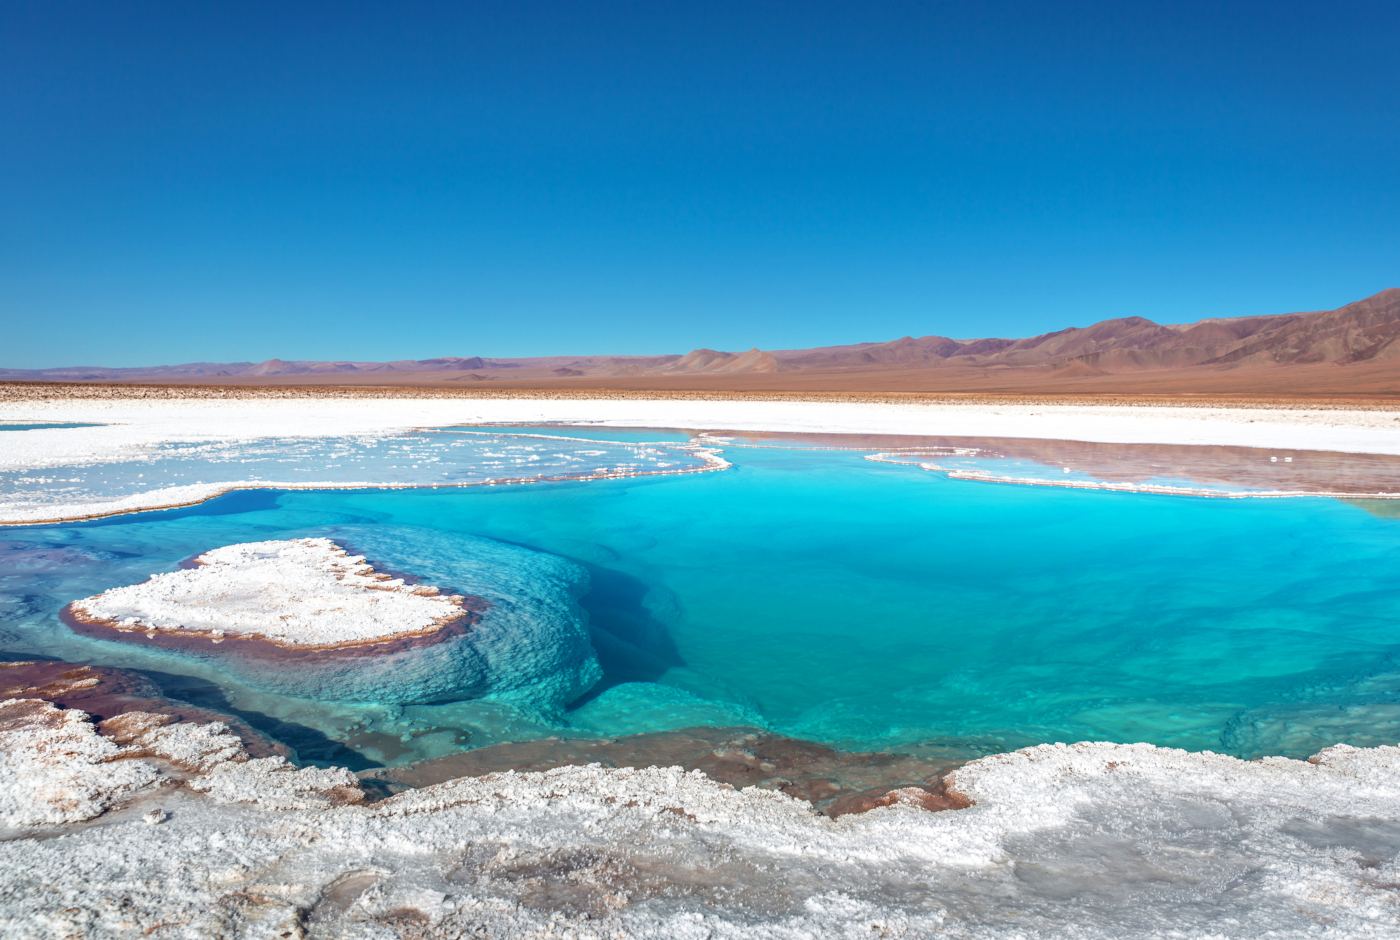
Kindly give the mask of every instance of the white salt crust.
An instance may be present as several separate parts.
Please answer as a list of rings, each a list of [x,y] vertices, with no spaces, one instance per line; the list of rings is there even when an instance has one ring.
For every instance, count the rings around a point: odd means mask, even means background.
[[[102,461],[144,458],[158,445],[173,442],[248,441],[271,438],[390,434],[415,428],[468,424],[575,423],[617,427],[666,427],[835,433],[1015,437],[1119,443],[1230,445],[1275,449],[1400,454],[1400,412],[1358,409],[1175,407],[1004,404],[888,403],[717,400],[417,399],[388,397],[344,399],[207,400],[62,399],[0,402],[0,422],[91,422],[100,426],[6,432],[0,455],[0,470],[53,468]],[[0,523],[21,524],[190,504],[240,487],[235,483],[181,485],[101,503],[8,508]],[[301,487],[349,486],[290,479],[286,485]],[[261,480],[249,487],[282,486]],[[720,467],[706,457],[708,470]]]
[[[1085,405],[914,403],[906,404],[815,401],[468,398],[438,399],[386,398],[208,399],[55,399],[37,401],[0,401],[0,422],[94,422],[103,426],[8,432],[0,458],[0,469],[56,466],[139,455],[153,445],[173,441],[211,441],[380,434],[418,428],[472,424],[563,423],[626,427],[658,427],[835,433],[1028,438],[1127,443],[1222,445],[1400,455],[1400,412],[1379,409]]]
[[[293,770],[278,759],[249,760],[222,726],[155,725],[122,747],[105,740],[82,716],[34,700],[0,703],[0,800],[15,837],[0,843],[0,935],[45,936],[584,937],[724,938],[729,937],[1393,937],[1400,933],[1400,748],[1328,748],[1310,762],[1274,758],[1255,762],[1141,745],[1047,745],[978,760],[955,773],[954,787],[975,802],[970,809],[931,813],[903,804],[832,820],[777,792],[731,788],[678,769],[609,769],[593,766],[455,780],[363,806],[347,770]],[[85,802],[56,807],[52,798],[80,779]]]
[[[352,555],[328,538],[303,538],[235,544],[199,554],[195,567],[155,575],[140,584],[114,588],[71,604],[74,616],[125,631],[197,635],[213,639],[257,637],[288,648],[328,648],[378,642],[406,636],[429,634],[465,615],[461,596],[440,594],[434,586],[412,585],[376,572],[363,556]]]
[[[115,760],[120,749],[106,738],[96,735],[83,712],[63,711],[34,700],[8,700],[0,704],[0,830],[82,821],[99,815],[119,799],[154,784],[159,776],[148,763]]]
[[[238,737],[223,723],[171,723],[164,716],[131,711],[120,716],[123,745],[98,732],[86,714],[78,710],[62,710],[40,699],[11,699],[0,702],[0,833],[12,835],[34,829],[90,820],[139,795],[156,793],[187,777],[192,788],[209,791],[217,799],[230,802],[267,799],[276,808],[308,808],[347,798],[358,799],[355,778],[348,770],[295,769],[281,757],[250,759]],[[233,768],[259,782],[256,791],[248,784],[229,789],[221,779]]]

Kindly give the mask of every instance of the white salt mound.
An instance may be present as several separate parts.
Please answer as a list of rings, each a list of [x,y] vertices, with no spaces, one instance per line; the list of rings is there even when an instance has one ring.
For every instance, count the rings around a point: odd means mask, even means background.
[[[440,594],[436,588],[412,585],[376,572],[363,556],[352,555],[328,538],[303,538],[227,545],[197,556],[197,567],[155,575],[143,583],[111,589],[72,604],[76,616],[133,631],[161,631],[211,637],[257,637],[291,648],[322,648],[363,644],[432,632],[464,615],[460,596]]]

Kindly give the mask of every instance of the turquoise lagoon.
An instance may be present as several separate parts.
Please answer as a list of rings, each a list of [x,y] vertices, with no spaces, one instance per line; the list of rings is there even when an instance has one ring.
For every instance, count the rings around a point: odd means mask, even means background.
[[[1210,499],[956,481],[912,466],[872,463],[861,452],[774,446],[725,449],[734,466],[725,472],[460,489],[264,490],[232,493],[195,507],[0,532],[0,649],[10,658],[41,656],[146,670],[173,695],[226,708],[295,746],[302,760],[368,766],[435,756],[457,749],[546,736],[613,736],[697,726],[751,726],[849,749],[906,751],[960,758],[1047,741],[1136,741],[1240,755],[1307,755],[1332,743],[1395,743],[1400,734],[1400,521],[1335,499]],[[316,702],[207,660],[74,634],[57,617],[66,602],[173,567],[200,551],[234,542],[304,535],[342,537],[387,566],[424,569],[468,592],[481,577],[519,618],[577,617],[591,640],[596,667],[583,650],[552,666],[571,676],[566,699],[521,701],[509,688],[482,689],[467,700],[404,705],[389,694],[354,702]],[[628,442],[687,440],[684,433],[540,430],[544,433]],[[576,439],[549,443],[551,453],[597,446]]]

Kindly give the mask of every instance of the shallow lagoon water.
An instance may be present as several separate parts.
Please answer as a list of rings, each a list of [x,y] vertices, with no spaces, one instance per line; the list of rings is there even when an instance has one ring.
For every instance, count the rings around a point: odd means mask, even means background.
[[[230,494],[198,507],[0,533],[0,650],[157,671],[180,694],[212,697],[296,744],[303,759],[387,764],[479,745],[551,734],[608,736],[698,725],[750,725],[852,749],[913,750],[968,756],[1046,741],[1137,741],[1243,755],[1307,755],[1338,740],[1365,746],[1400,739],[1400,522],[1333,499],[1229,500],[1023,487],[953,480],[912,467],[871,463],[861,453],[780,448],[728,450],[735,467],[723,473],[459,490],[268,491]],[[216,666],[125,643],[80,638],[57,621],[56,610],[75,598],[171,568],[200,551],[237,541],[320,534],[370,525],[391,556],[397,530],[446,565],[486,540],[580,565],[592,582],[580,600],[604,678],[564,710],[549,714],[496,699],[418,706],[314,702],[243,684]]]

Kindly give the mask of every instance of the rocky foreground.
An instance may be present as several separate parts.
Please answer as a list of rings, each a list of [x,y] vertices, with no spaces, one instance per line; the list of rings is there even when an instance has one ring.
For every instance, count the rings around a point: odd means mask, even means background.
[[[642,937],[1161,936],[1395,936],[1400,928],[1400,748],[1329,748],[1309,762],[1275,759],[1253,762],[1139,745],[1086,744],[1043,746],[981,759],[956,770],[947,781],[950,809],[931,813],[923,793],[835,819],[771,790],[739,789],[676,768],[606,769],[596,765],[453,779],[379,800],[347,769],[297,768],[226,723],[145,710],[140,688],[99,696],[96,672],[50,669],[21,697],[0,702],[0,929],[4,936]],[[80,703],[103,713],[101,721],[50,700]]]

